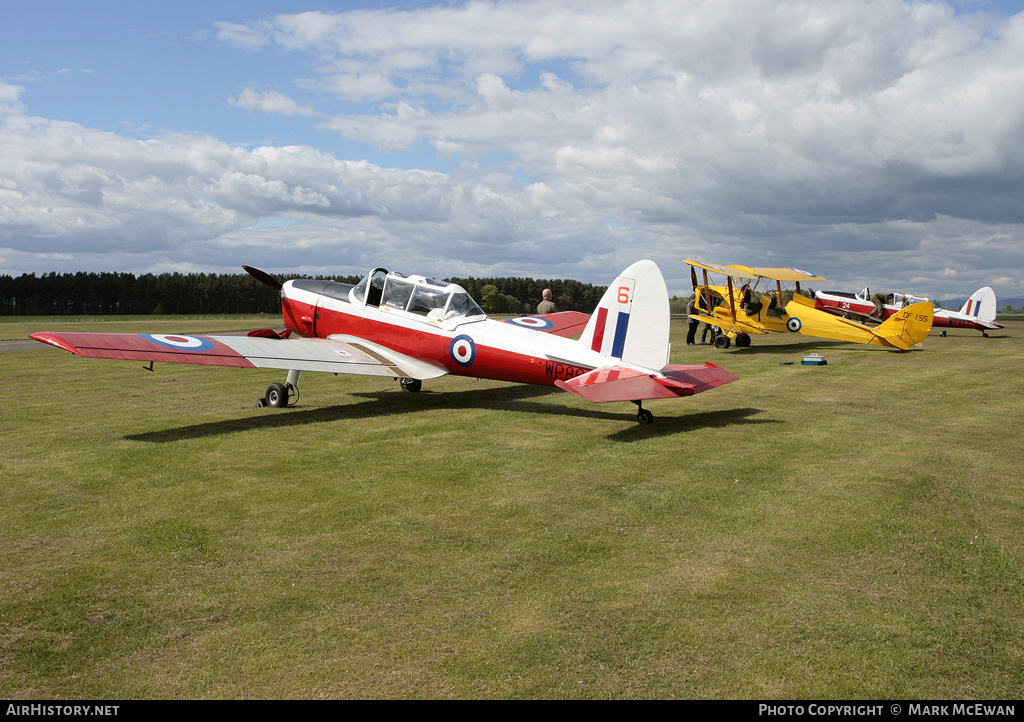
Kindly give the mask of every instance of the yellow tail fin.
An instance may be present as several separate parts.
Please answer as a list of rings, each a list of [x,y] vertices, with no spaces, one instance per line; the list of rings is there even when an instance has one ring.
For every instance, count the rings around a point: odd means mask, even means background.
[[[899,311],[874,330],[885,342],[897,348],[905,350],[922,341],[929,335],[932,326],[934,309],[930,301],[911,305]]]

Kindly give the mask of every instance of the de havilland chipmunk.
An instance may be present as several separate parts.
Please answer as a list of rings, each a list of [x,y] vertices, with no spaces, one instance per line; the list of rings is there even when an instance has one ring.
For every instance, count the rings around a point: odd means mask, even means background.
[[[931,303],[911,304],[875,328],[833,315],[815,307],[815,302],[801,293],[800,283],[826,280],[803,270],[787,268],[753,268],[737,265],[721,266],[686,260],[691,267],[691,277],[697,312],[689,317],[721,329],[715,340],[716,348],[728,348],[733,339],[738,347],[750,346],[750,334],[762,335],[771,332],[794,333],[837,340],[881,346],[893,350],[907,350],[927,337],[932,326],[933,308]],[[795,291],[788,302],[784,301],[782,283],[795,283]],[[725,276],[724,285],[711,285],[708,272]],[[702,269],[704,283],[698,282],[697,268]],[[765,288],[758,292],[760,281],[767,281]]]
[[[867,319],[886,320],[910,305],[923,302],[932,303],[929,298],[899,293],[887,294],[886,302],[875,305],[868,287],[855,294],[836,291],[816,292],[815,297],[815,308],[837,315],[852,315]],[[934,309],[933,328],[961,328],[981,331],[983,336],[988,337],[987,331],[1001,329],[1005,326],[996,322],[997,300],[993,289],[987,286],[976,290],[958,311],[938,308]]]
[[[594,402],[635,402],[639,424],[651,423],[653,416],[641,403],[646,400],[686,397],[735,381],[737,377],[715,364],[670,365],[670,315],[667,288],[660,270],[653,261],[645,260],[630,265],[608,288],[592,316],[572,311],[495,321],[487,316],[460,285],[374,268],[356,285],[320,280],[290,280],[283,284],[263,271],[243,266],[253,277],[279,290],[285,331],[278,333],[269,330],[255,331],[244,337],[170,334],[32,333],[31,338],[85,357],[150,361],[180,363],[287,370],[285,383],[271,383],[259,405],[284,408],[295,398],[302,371],[373,375],[397,378],[406,391],[420,391],[422,381],[450,374],[530,384],[555,386]]]

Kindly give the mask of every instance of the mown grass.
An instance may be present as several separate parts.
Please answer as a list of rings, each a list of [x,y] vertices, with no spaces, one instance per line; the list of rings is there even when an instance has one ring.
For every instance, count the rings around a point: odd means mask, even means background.
[[[253,408],[275,372],[160,365],[150,374],[139,363],[86,360],[52,349],[0,354],[8,391],[0,422],[0,696],[44,698],[1019,698],[1024,688],[1024,556],[1019,451],[1024,436],[1021,323],[987,338],[961,331],[908,353],[779,335],[755,339],[752,348],[724,351],[682,345],[685,325],[674,326],[674,362],[716,361],[741,377],[739,382],[687,400],[648,403],[656,423],[639,427],[631,404],[593,405],[560,391],[449,377],[428,382],[420,394],[404,394],[390,380],[305,374],[299,406],[284,411]],[[191,319],[169,332],[240,326],[238,320]],[[827,367],[800,366],[804,353],[824,354]],[[27,323],[10,338],[53,328]]]

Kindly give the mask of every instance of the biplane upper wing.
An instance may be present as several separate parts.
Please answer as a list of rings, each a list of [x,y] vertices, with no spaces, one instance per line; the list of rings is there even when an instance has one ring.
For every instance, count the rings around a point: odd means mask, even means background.
[[[600,403],[608,402],[637,401],[662,398],[676,398],[690,396],[735,381],[737,377],[724,369],[710,362],[703,365],[667,365],[657,373],[616,365],[599,368],[566,381],[557,380],[554,384],[563,389],[590,401]]]
[[[84,357],[253,368],[266,368],[428,379],[443,375],[447,372],[439,367],[395,352],[385,347],[355,337],[305,338],[272,338],[245,336],[215,336],[167,334],[49,333],[31,333],[31,338],[63,349]]]
[[[692,260],[686,260],[685,263],[692,266],[716,273],[736,278],[745,278],[752,279],[756,277],[755,273],[743,266],[723,266],[712,264],[708,264]]]
[[[827,279],[799,269],[791,268],[775,268],[771,267],[751,268],[743,266],[734,266],[731,268],[740,268],[752,276],[784,282],[823,281]]]
[[[747,279],[762,278],[784,282],[823,281],[827,279],[799,269],[775,267],[760,267],[756,268],[739,265],[722,265],[707,264],[691,260],[685,260],[687,264],[710,271],[735,278],[743,278]]]
[[[558,336],[569,337],[583,332],[590,319],[590,315],[576,311],[563,311],[548,314],[532,316],[524,316],[506,319],[505,322],[515,325],[536,330]]]

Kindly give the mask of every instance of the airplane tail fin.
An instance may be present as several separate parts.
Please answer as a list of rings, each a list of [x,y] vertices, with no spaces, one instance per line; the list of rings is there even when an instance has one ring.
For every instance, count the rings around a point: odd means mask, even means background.
[[[924,340],[930,333],[933,321],[933,305],[929,302],[923,302],[908,306],[894,314],[887,320],[873,330],[877,338],[881,338],[887,344],[906,351],[912,346]]]
[[[654,369],[661,369],[669,362],[670,348],[669,340],[670,324],[670,313],[667,287],[660,270],[653,261],[643,260],[633,264],[623,271],[608,288],[591,317],[579,341],[585,347],[612,358]]]
[[[974,292],[960,310],[961,314],[978,318],[985,321],[994,321],[996,316],[997,302],[994,292],[990,287],[983,287]]]

